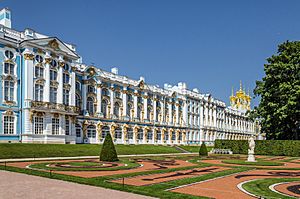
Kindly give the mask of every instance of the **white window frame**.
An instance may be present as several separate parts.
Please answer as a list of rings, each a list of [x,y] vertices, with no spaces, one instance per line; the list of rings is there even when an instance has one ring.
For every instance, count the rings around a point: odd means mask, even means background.
[[[34,134],[39,134],[39,135],[43,134],[44,126],[44,118],[41,116],[35,116],[34,119],[33,130],[34,128]]]
[[[4,113],[2,117],[2,121],[3,133],[5,135],[14,135],[16,134],[16,130],[17,124],[16,126],[17,122],[17,117],[14,115],[7,115]],[[12,125],[13,131],[13,133],[5,133],[5,117],[12,117],[14,121],[13,121]],[[11,124],[10,127],[11,129]]]
[[[52,135],[59,135],[60,133],[59,134],[60,123],[60,119],[58,118],[53,117],[51,121],[52,129],[51,128]]]

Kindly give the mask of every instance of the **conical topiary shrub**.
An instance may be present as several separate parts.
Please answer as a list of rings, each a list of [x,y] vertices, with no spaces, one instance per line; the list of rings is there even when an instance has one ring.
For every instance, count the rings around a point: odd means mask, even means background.
[[[203,142],[200,147],[199,154],[199,156],[208,156],[208,153],[205,143]]]
[[[104,161],[113,162],[118,161],[118,158],[116,150],[113,142],[110,133],[108,133],[105,138],[100,155],[100,161]]]

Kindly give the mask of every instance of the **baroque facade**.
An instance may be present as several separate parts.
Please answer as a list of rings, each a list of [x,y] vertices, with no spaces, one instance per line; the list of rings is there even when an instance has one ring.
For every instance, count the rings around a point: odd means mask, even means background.
[[[11,28],[11,11],[3,8],[0,12],[0,68],[1,80],[0,89],[2,93],[0,97],[0,142],[48,143],[102,143],[107,133],[111,134],[116,144],[199,144],[203,142],[211,144],[217,139],[247,139],[252,136],[258,137],[259,133],[258,126],[246,116],[246,110],[250,108],[250,96],[239,90],[235,95],[230,97],[232,107],[226,107],[225,103],[212,97],[208,94],[201,94],[198,89],[188,90],[186,83],[181,82],[174,86],[165,83],[163,88],[148,84],[143,77],[136,80],[118,74],[118,69],[113,67],[110,73],[94,66],[89,66],[82,63],[74,45],[65,43],[57,38],[44,35],[29,29],[22,31],[17,31]]]

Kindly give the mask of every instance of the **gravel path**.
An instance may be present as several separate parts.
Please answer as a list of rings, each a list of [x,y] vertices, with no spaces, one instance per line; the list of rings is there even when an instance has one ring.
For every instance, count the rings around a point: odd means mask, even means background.
[[[148,197],[130,193],[91,186],[78,184],[74,183],[34,176],[23,174],[4,171],[0,171],[0,199],[14,199],[18,198],[29,199],[47,199],[51,198],[60,199],[72,198],[81,199],[91,198],[112,199],[144,199],[152,197]]]

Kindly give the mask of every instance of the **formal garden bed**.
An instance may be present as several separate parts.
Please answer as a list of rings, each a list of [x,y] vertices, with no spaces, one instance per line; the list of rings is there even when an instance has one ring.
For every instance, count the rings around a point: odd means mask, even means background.
[[[244,159],[232,159],[228,160],[224,160],[221,162],[228,164],[245,165],[262,166],[281,166],[285,164],[283,163],[278,162],[274,162],[268,161],[258,160],[255,162],[249,162]]]

